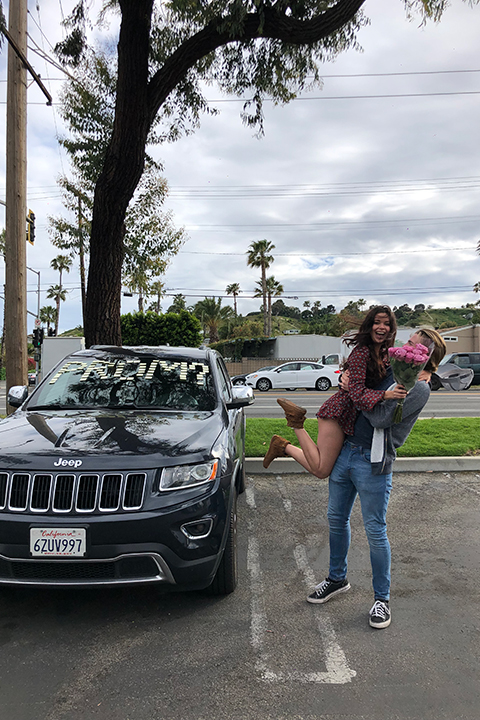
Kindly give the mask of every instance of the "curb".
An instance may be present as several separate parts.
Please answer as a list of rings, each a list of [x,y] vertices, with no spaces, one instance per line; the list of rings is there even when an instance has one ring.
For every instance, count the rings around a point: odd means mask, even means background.
[[[446,456],[448,457],[398,458],[393,466],[393,473],[436,472],[473,472],[480,471],[480,456]],[[308,472],[291,458],[277,458],[267,470],[262,465],[263,458],[246,458],[245,463],[245,472],[250,475],[261,474],[294,474]]]

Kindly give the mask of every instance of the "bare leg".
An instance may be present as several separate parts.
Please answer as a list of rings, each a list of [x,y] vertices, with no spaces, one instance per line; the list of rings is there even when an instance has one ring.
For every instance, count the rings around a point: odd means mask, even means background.
[[[290,444],[285,447],[285,454],[294,459],[312,474],[320,478],[328,477],[341,450],[344,439],[344,434],[336,420],[319,418],[318,423],[318,432],[317,443],[314,442],[305,429],[295,429],[295,433],[300,444],[300,448]]]

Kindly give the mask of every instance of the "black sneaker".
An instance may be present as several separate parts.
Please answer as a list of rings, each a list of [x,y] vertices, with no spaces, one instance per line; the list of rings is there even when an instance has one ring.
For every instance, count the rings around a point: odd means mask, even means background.
[[[328,578],[327,578],[316,586],[314,592],[307,597],[307,602],[321,604],[326,602],[336,595],[348,591],[351,587],[346,578],[340,581],[334,581]]]
[[[376,600],[373,606],[369,612],[369,624],[371,627],[379,629],[388,627],[391,622],[391,612],[389,606],[388,601]]]

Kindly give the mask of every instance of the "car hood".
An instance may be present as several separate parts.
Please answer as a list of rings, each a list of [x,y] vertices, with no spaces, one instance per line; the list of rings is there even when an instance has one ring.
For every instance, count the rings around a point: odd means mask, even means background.
[[[15,414],[0,422],[0,463],[4,466],[28,466],[32,463],[40,470],[43,457],[50,468],[52,456],[64,458],[82,458],[82,470],[97,467],[102,456],[106,456],[109,465],[113,467],[112,457],[122,456],[121,466],[129,466],[129,457],[133,459],[143,456],[142,463],[145,467],[157,465],[159,459],[171,459],[172,464],[178,457],[187,455],[198,461],[211,457],[210,450],[224,427],[221,411],[207,412],[186,412],[164,411],[154,413],[138,411],[27,411],[18,410]]]
[[[473,369],[467,368],[461,368],[453,363],[446,363],[439,366],[436,372],[436,374],[443,386],[447,389],[458,390],[456,391],[467,389],[473,381],[474,373]]]

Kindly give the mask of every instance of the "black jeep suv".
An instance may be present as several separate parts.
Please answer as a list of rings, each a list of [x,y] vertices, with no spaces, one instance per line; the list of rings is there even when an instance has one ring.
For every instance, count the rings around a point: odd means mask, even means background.
[[[237,583],[236,534],[236,497],[244,488],[244,454],[245,424],[243,407],[254,401],[250,388],[233,388],[221,356],[208,348],[158,347],[96,347],[69,355],[51,371],[29,397],[27,387],[13,387],[9,393],[9,402],[19,409],[0,423],[0,584],[44,586],[82,586],[159,583],[174,589],[209,589],[215,594],[232,593]]]

